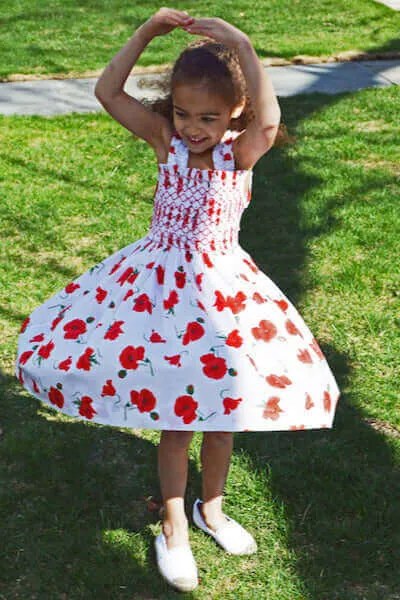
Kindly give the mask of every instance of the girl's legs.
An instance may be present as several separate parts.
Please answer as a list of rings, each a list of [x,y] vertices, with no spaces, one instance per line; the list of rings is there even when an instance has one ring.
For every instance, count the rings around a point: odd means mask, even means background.
[[[188,467],[188,450],[194,431],[162,431],[158,452],[158,470],[163,501],[165,511],[163,521],[163,532],[166,538],[168,548],[182,545],[189,542],[188,529],[188,523],[184,508],[184,497],[186,488]]]
[[[233,432],[204,432],[201,450],[202,476],[202,486],[203,502],[201,506],[201,510],[204,519],[208,527],[215,531],[218,527],[226,522],[222,510],[222,504],[224,487],[228,473],[233,447]]]

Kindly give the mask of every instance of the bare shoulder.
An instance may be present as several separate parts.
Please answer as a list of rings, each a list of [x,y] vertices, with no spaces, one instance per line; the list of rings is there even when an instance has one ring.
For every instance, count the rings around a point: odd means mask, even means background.
[[[261,130],[254,120],[252,121],[242,133],[236,137],[232,143],[232,149],[234,156],[237,169],[252,169],[261,157],[272,147],[279,128],[279,124],[274,125],[267,130],[267,134]]]

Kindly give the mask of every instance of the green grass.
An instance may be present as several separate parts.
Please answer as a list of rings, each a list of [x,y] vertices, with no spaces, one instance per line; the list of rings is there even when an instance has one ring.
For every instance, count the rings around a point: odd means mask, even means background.
[[[18,332],[22,321],[37,305],[109,254],[147,234],[157,173],[155,154],[142,140],[134,139],[105,113],[43,117],[0,117],[2,236],[0,250],[0,344],[2,371],[0,383],[0,522],[0,598],[10,600],[168,600],[178,598],[229,600],[399,600],[398,559],[400,552],[399,476],[400,438],[399,396],[395,378],[400,348],[400,284],[397,266],[400,216],[398,211],[399,155],[397,124],[399,88],[395,86],[333,96],[317,94],[280,99],[283,118],[297,143],[272,150],[255,165],[253,198],[241,221],[240,243],[295,304],[320,343],[342,391],[333,430],[238,434],[226,490],[226,511],[252,531],[259,542],[259,552],[253,557],[229,557],[201,532],[191,528],[192,547],[201,573],[201,586],[192,594],[176,594],[159,577],[154,564],[153,539],[160,526],[143,499],[159,493],[156,469],[157,432],[124,430],[75,421],[39,403],[22,388],[12,373]],[[197,433],[190,451],[188,506],[200,492],[199,444],[202,436]],[[378,432],[368,419],[386,426],[387,433]]]
[[[140,25],[159,9],[159,4],[146,2],[88,0],[81,2],[74,0],[21,0],[0,6],[0,24],[2,31],[0,46],[1,57],[0,79],[15,73],[43,75],[50,74],[82,73],[102,70]],[[248,34],[260,58],[269,57],[281,57],[290,60],[296,55],[329,56],[343,51],[394,52],[400,50],[399,30],[400,16],[398,12],[371,0],[316,0],[311,4],[306,0],[271,0],[267,3],[259,0],[212,2],[208,0],[175,2],[173,8],[187,11],[195,17],[221,17]],[[166,36],[157,37],[148,45],[137,64],[143,66],[173,62],[192,36],[181,30],[176,30]]]

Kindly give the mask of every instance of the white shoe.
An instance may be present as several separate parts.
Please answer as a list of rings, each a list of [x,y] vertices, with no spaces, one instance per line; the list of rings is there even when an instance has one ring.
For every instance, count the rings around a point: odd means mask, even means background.
[[[175,547],[168,549],[165,535],[162,533],[155,538],[155,546],[157,561],[157,565],[160,573],[167,582],[178,590],[186,592],[194,590],[198,585],[198,575],[196,563],[189,544]]]
[[[215,539],[227,553],[237,555],[252,554],[257,551],[257,545],[252,535],[233,519],[224,514],[228,522],[221,526],[215,531],[211,530],[206,524],[201,513],[200,508],[201,500],[197,499],[193,506],[193,520],[196,525]]]

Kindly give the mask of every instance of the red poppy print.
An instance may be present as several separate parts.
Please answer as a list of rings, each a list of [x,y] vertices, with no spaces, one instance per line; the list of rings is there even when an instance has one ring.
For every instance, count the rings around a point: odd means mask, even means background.
[[[63,316],[58,316],[52,321],[51,328],[50,328],[52,332],[55,329],[59,322],[63,320]]]
[[[124,323],[123,319],[119,321],[116,321],[110,325],[110,326],[104,336],[104,339],[114,340],[118,338],[120,335],[124,333],[122,329],[122,326]]]
[[[301,332],[296,326],[292,320],[288,319],[287,319],[285,323],[285,327],[288,333],[292,335],[298,335],[302,337],[303,339],[303,335]]]
[[[64,406],[64,397],[62,393],[58,388],[51,386],[49,391],[48,393],[48,397],[51,403],[61,408]]]
[[[313,338],[311,343],[309,344],[311,348],[312,348],[319,358],[321,360],[322,360],[326,357],[325,356],[322,351],[315,338]]]
[[[30,339],[29,342],[30,343],[42,342],[44,339],[44,334],[42,333],[40,334],[39,334]]]
[[[161,265],[158,265],[156,268],[157,283],[161,285],[164,284],[165,270]]]
[[[76,283],[72,282],[65,287],[65,292],[69,294],[71,294],[75,291],[80,288],[80,285]]]
[[[203,336],[205,331],[203,326],[197,321],[193,321],[188,323],[184,334],[182,340],[182,345],[187,345],[191,342],[201,339]]]
[[[328,391],[324,391],[323,397],[323,401],[324,409],[326,412],[330,412],[332,407],[332,404],[331,397]]]
[[[254,262],[249,261],[249,260],[245,258],[244,257],[243,262],[249,266],[249,267],[253,272],[253,273],[257,274],[259,270],[257,266],[256,266]]]
[[[281,300],[274,300],[274,301],[280,309],[284,312],[286,312],[289,307],[289,305],[287,301],[283,299],[279,299]]]
[[[30,322],[30,317],[27,317],[23,322],[20,329],[19,333],[24,333],[27,327]]]
[[[198,407],[198,403],[189,395],[183,395],[176,398],[174,409],[175,414],[179,417],[182,417],[185,424],[189,424],[195,420],[197,416],[196,414],[196,410]]]
[[[84,352],[78,359],[76,366],[79,369],[90,371],[92,364],[94,363],[98,364],[97,359],[96,361],[95,356],[94,349],[89,347],[84,351]]]
[[[111,270],[110,270],[108,274],[111,275],[117,270],[118,270],[120,266],[122,263],[126,258],[125,256],[122,256],[118,262],[114,264],[114,265]]]
[[[55,345],[52,340],[50,342],[44,345],[40,346],[38,353],[39,356],[45,359],[47,359],[50,355],[55,346]]]
[[[172,365],[176,365],[179,367],[183,366],[182,365],[180,361],[181,357],[180,353],[172,356],[164,356],[163,358],[168,361]]]
[[[204,355],[200,356],[200,360],[206,365],[203,368],[203,372],[207,377],[215,379],[221,379],[226,374],[227,370],[226,360],[221,357],[216,357],[213,353],[209,353]]]
[[[166,343],[166,339],[162,337],[159,333],[153,330],[152,331],[149,340],[152,343]]]
[[[283,411],[279,406],[280,398],[278,397],[270,397],[265,406],[263,413],[263,418],[270,419],[274,421],[279,419],[280,415]]]
[[[268,375],[265,379],[271,386],[281,388],[287,388],[285,387],[292,384],[292,382],[287,376],[283,375],[279,376],[275,374]]]
[[[64,339],[71,339],[75,340],[81,335],[87,332],[87,328],[86,323],[82,319],[76,318],[66,323],[63,328],[65,332]]]
[[[163,301],[164,307],[165,309],[171,311],[175,305],[179,302],[179,298],[177,292],[174,290],[172,290],[169,295],[168,299]]]
[[[251,328],[251,332],[256,340],[261,340],[267,342],[271,341],[277,334],[277,328],[273,322],[269,320],[264,319],[259,322],[258,326]]]
[[[224,414],[227,415],[231,414],[231,411],[236,409],[238,407],[239,403],[243,401],[243,400],[244,399],[240,398],[235,399],[230,397],[225,397],[223,401],[224,410]]]
[[[115,396],[116,394],[116,390],[113,384],[111,378],[110,380],[109,378],[103,386],[101,394],[102,397],[107,396]]]
[[[135,299],[133,309],[131,309],[138,312],[142,312],[146,311],[152,314],[152,304],[147,294],[143,293]]]
[[[186,274],[183,269],[182,267],[179,267],[177,271],[175,271],[174,276],[175,274],[176,287],[182,289],[185,287],[186,281]]]
[[[138,361],[144,360],[145,352],[145,348],[142,346],[135,347],[131,345],[124,348],[124,350],[120,353],[119,358],[121,364],[123,368],[128,369],[138,369]]]
[[[134,283],[139,274],[139,272],[136,268],[135,271],[132,267],[128,267],[120,276],[117,280],[121,287],[125,282],[131,283]]]
[[[226,340],[226,345],[231,346],[237,348],[241,347],[243,344],[243,338],[239,333],[239,329],[234,329],[236,330],[231,331],[227,337]]]
[[[300,349],[297,355],[298,360],[303,363],[313,363],[312,358],[308,350],[306,349]]]
[[[62,361],[58,364],[58,369],[60,370],[69,371],[70,368],[72,363],[72,356],[69,356],[68,358]]]
[[[139,392],[135,390],[131,390],[130,395],[132,404],[137,406],[139,411],[142,413],[145,412],[151,412],[155,408],[156,404],[156,399],[153,393],[149,389],[143,388]]]
[[[309,393],[306,393],[305,409],[308,410],[309,410],[315,406],[315,405]]]
[[[87,418],[88,419],[92,419],[95,413],[97,415],[97,411],[92,407],[93,400],[91,397],[87,396],[82,396],[79,409],[79,414]]]
[[[267,301],[259,292],[255,292],[252,297],[252,298],[257,304],[261,304],[266,302]]]
[[[33,350],[29,350],[24,352],[20,355],[19,362],[19,364],[24,365],[33,354],[34,352]]]
[[[107,291],[102,288],[99,285],[96,289],[96,297],[95,295],[96,301],[100,304],[101,304],[107,296]]]

